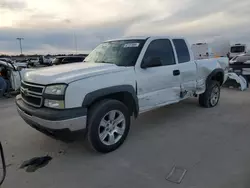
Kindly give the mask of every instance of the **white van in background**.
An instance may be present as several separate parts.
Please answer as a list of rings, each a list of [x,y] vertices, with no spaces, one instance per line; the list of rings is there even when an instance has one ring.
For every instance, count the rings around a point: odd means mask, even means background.
[[[191,48],[193,52],[195,60],[196,59],[206,59],[220,57],[227,57],[230,50],[230,45],[229,41],[213,41],[215,42],[207,43],[197,43],[192,45]]]
[[[207,59],[212,55],[212,51],[208,44],[206,43],[195,43],[197,44],[193,44],[191,47],[192,53],[193,51],[194,58],[195,60],[202,59]]]
[[[232,45],[230,49],[230,51],[229,58],[231,59],[241,54],[243,54],[247,52],[247,45],[245,44],[234,44],[236,45]]]

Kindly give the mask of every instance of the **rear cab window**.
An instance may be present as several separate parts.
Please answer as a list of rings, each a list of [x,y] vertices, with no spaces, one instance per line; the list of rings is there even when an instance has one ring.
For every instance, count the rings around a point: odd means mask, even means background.
[[[190,55],[188,47],[184,39],[173,39],[173,42],[176,50],[178,62],[181,63],[185,63],[190,61]]]

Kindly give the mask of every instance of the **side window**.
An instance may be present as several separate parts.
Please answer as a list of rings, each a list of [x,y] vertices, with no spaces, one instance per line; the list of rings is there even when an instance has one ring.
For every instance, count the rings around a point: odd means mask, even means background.
[[[174,55],[172,45],[170,41],[171,40],[165,39],[158,39],[153,41],[152,41],[149,45],[146,51],[143,59],[146,60],[152,58],[159,58],[160,60],[162,65],[161,66],[169,65],[173,65],[176,64]]]
[[[179,63],[183,63],[191,61],[190,60],[190,56],[188,48],[186,42],[182,39],[173,39],[173,42],[177,53],[178,61]]]

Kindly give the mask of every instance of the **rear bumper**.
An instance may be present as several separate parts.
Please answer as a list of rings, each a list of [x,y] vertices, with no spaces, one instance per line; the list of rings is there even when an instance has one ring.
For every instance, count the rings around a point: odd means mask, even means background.
[[[24,103],[20,97],[20,95],[19,94],[16,98],[17,110],[20,115],[26,123],[42,132],[41,130],[48,130],[49,132],[62,131],[73,132],[82,130],[86,129],[87,121],[87,109],[85,108],[78,108],[61,110],[57,110],[46,108],[35,108],[28,105]]]

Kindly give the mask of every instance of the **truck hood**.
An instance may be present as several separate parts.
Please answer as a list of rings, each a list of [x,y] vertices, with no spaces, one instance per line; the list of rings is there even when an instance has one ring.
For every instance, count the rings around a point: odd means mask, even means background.
[[[120,67],[116,65],[112,64],[100,63],[73,63],[71,64],[61,65],[50,67],[37,69],[29,72],[25,72],[23,80],[27,82],[40,84],[44,85],[56,83],[68,83],[81,79],[87,78],[104,74],[106,74],[111,73],[128,70],[127,69],[126,67]]]

